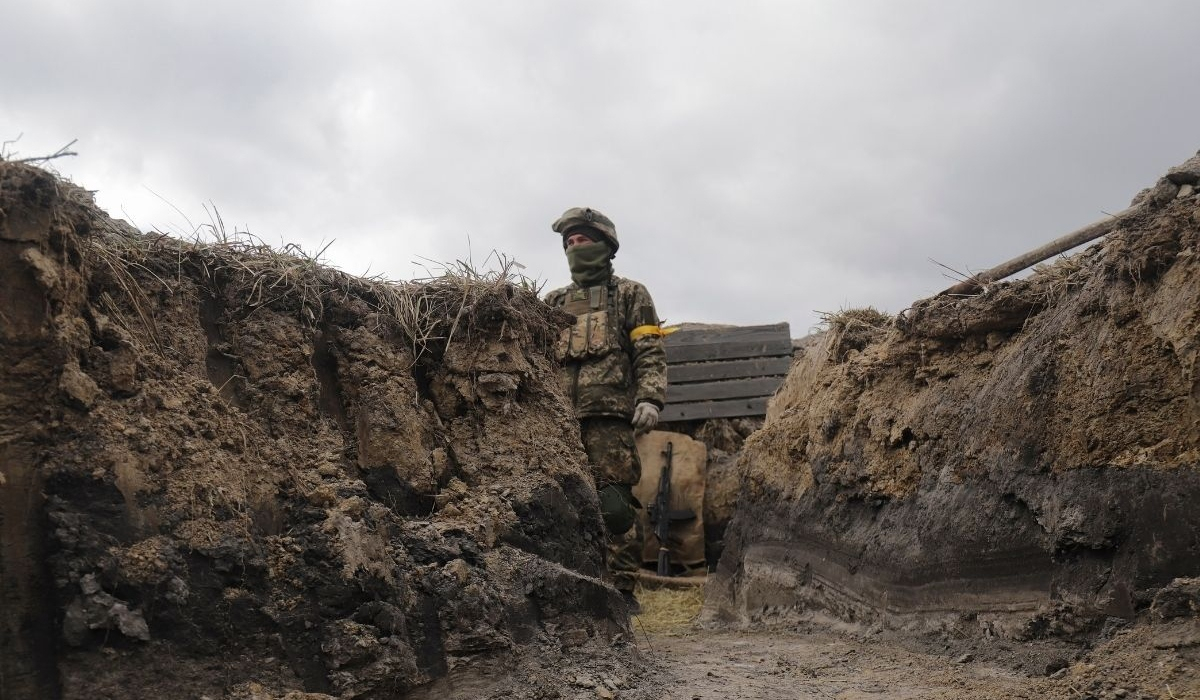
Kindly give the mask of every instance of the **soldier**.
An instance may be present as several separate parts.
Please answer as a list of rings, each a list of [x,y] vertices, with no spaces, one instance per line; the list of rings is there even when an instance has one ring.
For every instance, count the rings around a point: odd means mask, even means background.
[[[638,605],[633,595],[636,571],[640,568],[643,536],[632,486],[640,480],[641,466],[634,440],[635,432],[650,431],[656,424],[665,399],[666,369],[663,335],[651,296],[642,284],[613,275],[612,261],[619,246],[613,221],[592,208],[569,208],[551,227],[561,237],[574,284],[548,293],[546,302],[576,316],[574,325],[564,330],[556,351],[562,363],[561,382],[579,420],[582,441],[595,477],[601,510],[609,539],[608,563],[616,585],[636,612]]]

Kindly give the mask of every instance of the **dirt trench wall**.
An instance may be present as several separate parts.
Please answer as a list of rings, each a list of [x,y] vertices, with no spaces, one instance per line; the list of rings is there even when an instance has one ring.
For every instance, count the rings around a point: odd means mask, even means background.
[[[1200,251],[1200,201],[1194,194],[1200,171],[1198,156],[1140,196],[1145,208],[1104,242],[1020,281],[996,285],[971,298],[940,297],[919,302],[866,344],[833,334],[794,369],[772,405],[765,427],[747,441],[743,454],[744,488],[706,604],[707,619],[746,622],[818,611],[865,623],[1027,638],[1050,634],[1088,635],[1108,617],[1130,619],[1149,604],[1154,591],[1175,579],[1200,573]]]
[[[409,689],[470,667],[476,660],[520,659],[541,649],[604,648],[630,631],[619,595],[602,582],[604,538],[596,498],[569,408],[558,391],[544,351],[559,319],[530,292],[507,284],[409,286],[393,299],[384,288],[253,246],[195,246],[143,236],[97,211],[84,191],[33,168],[0,162],[0,349],[4,354],[0,493],[0,697],[278,697],[291,690],[360,698],[400,697]],[[432,338],[422,349],[402,321],[420,322]]]
[[[63,369],[69,362],[61,337],[72,334],[72,324],[62,321],[62,308],[78,306],[84,293],[78,277],[64,279],[59,272],[64,265],[79,264],[79,251],[69,225],[50,216],[50,177],[28,179],[6,168],[0,171],[0,255],[0,279],[3,285],[0,324],[5,369],[0,380],[0,548],[0,696],[21,698],[56,697],[59,686],[54,660],[56,632],[53,622],[54,601],[47,593],[52,587],[46,552],[48,524],[45,519],[44,475],[38,467],[38,446],[51,434],[55,412],[45,398],[58,392],[60,379],[69,384],[74,375]]]

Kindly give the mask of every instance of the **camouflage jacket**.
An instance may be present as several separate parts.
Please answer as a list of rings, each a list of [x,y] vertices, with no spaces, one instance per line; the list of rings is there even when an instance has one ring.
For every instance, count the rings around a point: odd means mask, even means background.
[[[565,392],[573,404],[576,417],[609,416],[631,419],[635,404],[644,400],[663,408],[667,381],[665,354],[659,320],[650,294],[642,284],[613,275],[606,284],[583,288],[575,284],[551,292],[545,297],[548,304],[561,308],[577,318],[574,326],[564,330],[557,347],[557,356],[562,364],[560,378]]]

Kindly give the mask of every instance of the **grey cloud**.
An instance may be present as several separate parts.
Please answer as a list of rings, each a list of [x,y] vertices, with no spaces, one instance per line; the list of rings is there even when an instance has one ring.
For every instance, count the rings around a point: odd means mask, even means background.
[[[51,3],[28,3],[5,16],[13,31],[0,65],[7,96],[0,110],[4,139],[26,131],[22,149],[48,151],[78,136],[81,158],[59,168],[115,201],[135,200],[148,186],[191,213],[206,201],[268,240],[301,240],[310,248],[336,238],[328,259],[344,269],[404,276],[417,258],[483,260],[494,248],[525,263],[529,274],[556,286],[567,279],[562,251],[548,224],[567,206],[594,205],[614,217],[625,241],[617,271],[645,281],[670,319],[741,323],[787,320],[806,331],[822,311],[867,304],[893,311],[950,283],[929,257],[962,269],[983,269],[1125,205],[1133,194],[1196,149],[1193,29],[1200,9],[1195,3],[869,2],[550,2],[458,2],[189,4],[79,3],[67,11]]]

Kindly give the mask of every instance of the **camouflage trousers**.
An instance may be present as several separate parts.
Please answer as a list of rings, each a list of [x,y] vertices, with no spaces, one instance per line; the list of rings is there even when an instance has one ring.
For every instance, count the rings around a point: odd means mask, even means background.
[[[636,582],[636,572],[640,569],[644,537],[643,529],[637,512],[640,505],[632,493],[632,486],[640,479],[641,469],[632,426],[627,420],[608,417],[592,417],[580,419],[581,437],[596,483],[601,510],[608,536],[608,567],[613,577],[614,586],[623,591],[632,591]]]

